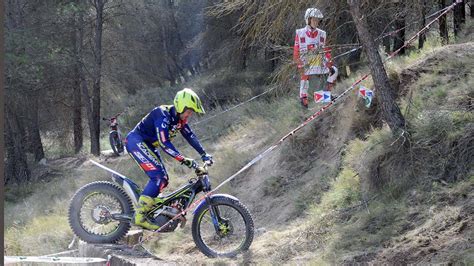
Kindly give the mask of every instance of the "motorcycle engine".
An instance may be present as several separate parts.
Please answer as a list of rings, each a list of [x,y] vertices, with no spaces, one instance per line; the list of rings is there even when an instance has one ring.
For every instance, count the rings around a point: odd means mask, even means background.
[[[181,212],[179,205],[175,205],[169,206],[165,206],[161,209],[156,212],[153,223],[160,226],[161,227],[178,214]],[[170,223],[160,230],[160,232],[173,232],[181,221],[180,219],[176,219]]]

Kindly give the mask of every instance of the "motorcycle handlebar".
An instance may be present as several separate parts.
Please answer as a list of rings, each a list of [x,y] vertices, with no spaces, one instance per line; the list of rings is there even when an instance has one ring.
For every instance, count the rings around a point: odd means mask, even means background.
[[[109,118],[103,117],[102,120],[109,121],[113,119],[117,119],[118,117],[124,113],[125,112],[122,112],[118,113],[115,115]]]
[[[200,165],[196,165],[196,167],[194,167],[195,171],[196,174],[199,175],[203,175],[208,173],[208,167],[212,165],[213,164],[209,161],[205,161],[200,167]]]

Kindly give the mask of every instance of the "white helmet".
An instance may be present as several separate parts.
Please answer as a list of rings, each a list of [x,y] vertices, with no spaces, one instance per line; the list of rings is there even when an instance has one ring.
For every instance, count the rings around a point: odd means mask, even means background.
[[[320,19],[324,18],[322,13],[319,9],[313,8],[308,8],[305,13],[305,22],[307,25],[309,17],[314,17]]]

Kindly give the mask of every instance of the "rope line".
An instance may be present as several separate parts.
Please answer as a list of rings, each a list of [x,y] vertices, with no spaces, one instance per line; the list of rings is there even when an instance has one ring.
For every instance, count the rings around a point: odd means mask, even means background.
[[[272,91],[276,88],[276,86],[269,89],[247,100],[229,108],[225,110],[206,118],[193,123],[190,125],[197,125],[201,123],[205,122],[215,117],[239,107],[262,96],[263,95],[268,93]]]

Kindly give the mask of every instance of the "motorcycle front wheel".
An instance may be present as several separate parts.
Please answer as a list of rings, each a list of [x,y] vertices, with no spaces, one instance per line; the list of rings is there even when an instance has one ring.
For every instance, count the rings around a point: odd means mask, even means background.
[[[250,213],[242,203],[234,198],[221,196],[211,198],[212,211],[216,215],[212,215],[208,204],[204,203],[197,211],[194,216],[192,226],[192,233],[194,241],[200,251],[209,257],[234,257],[239,254],[248,250],[253,240],[254,234],[254,227],[253,220]]]

